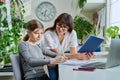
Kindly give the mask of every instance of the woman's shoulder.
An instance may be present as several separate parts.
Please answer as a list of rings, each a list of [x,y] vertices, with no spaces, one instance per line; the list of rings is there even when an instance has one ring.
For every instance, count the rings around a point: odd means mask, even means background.
[[[45,35],[49,35],[47,34],[51,35],[54,34],[54,31],[48,30],[45,32]]]
[[[69,34],[72,35],[76,35],[76,31],[75,30],[71,30],[73,31]]]
[[[73,28],[72,33],[76,33],[76,32]]]

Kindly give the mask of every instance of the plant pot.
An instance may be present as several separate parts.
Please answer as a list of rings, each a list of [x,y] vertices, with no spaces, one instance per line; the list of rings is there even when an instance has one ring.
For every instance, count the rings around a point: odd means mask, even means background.
[[[4,59],[1,63],[0,61],[0,68],[3,68],[5,64],[4,63]]]

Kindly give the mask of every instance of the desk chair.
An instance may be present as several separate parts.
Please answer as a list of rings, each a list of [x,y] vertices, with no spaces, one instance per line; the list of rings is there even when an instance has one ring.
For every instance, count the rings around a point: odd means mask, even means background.
[[[22,67],[20,63],[19,56],[18,54],[11,54],[10,57],[11,62],[13,69],[15,80],[25,80],[24,77]]]

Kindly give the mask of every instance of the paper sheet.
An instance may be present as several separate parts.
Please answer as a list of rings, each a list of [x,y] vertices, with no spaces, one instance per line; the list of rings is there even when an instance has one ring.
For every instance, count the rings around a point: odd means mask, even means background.
[[[58,63],[58,64],[71,65],[82,65],[92,63],[96,61],[92,60],[67,60],[66,62],[62,63]]]
[[[67,62],[61,63],[56,63],[58,64],[71,65],[78,65],[79,66],[91,63],[98,62],[106,62],[107,60],[107,58],[108,52],[94,52],[95,57],[90,59],[91,60],[78,60],[72,59],[65,61]]]

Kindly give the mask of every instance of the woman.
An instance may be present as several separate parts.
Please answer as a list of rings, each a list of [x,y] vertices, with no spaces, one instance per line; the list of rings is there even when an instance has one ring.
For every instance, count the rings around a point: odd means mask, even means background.
[[[55,53],[47,49],[43,48],[42,47],[38,45],[38,41],[40,41],[42,37],[44,29],[43,31],[43,26],[38,20],[34,20],[34,19],[30,21],[29,20],[27,27],[27,34],[24,38],[23,41],[20,42],[18,47],[21,63],[22,61],[22,65],[24,73],[25,80],[49,80],[48,76],[46,75],[44,70],[43,67],[44,65],[58,63],[58,62],[62,62],[66,61],[66,57],[64,56],[59,56],[58,55],[58,54]],[[53,58],[49,58],[46,56],[49,56]],[[56,55],[57,56],[59,57],[56,58]]]
[[[55,52],[60,53],[63,51],[61,50],[65,51],[69,49],[70,47],[70,53],[72,54],[76,53],[76,48],[78,45],[77,41],[77,37],[76,33],[73,29],[73,21],[72,16],[66,13],[62,13],[64,14],[59,15],[56,19],[53,26],[49,28],[48,27],[45,31],[45,40],[47,44],[46,44],[48,48]]]
[[[51,50],[57,53],[58,54],[62,54],[60,53],[64,54],[65,51],[70,50],[70,55],[66,57],[71,58],[79,59],[83,60],[90,59],[92,55],[91,54],[87,55],[85,54],[87,53],[77,54],[77,48],[78,44],[77,41],[77,37],[76,33],[73,29],[73,20],[72,16],[66,13],[62,13],[64,14],[59,15],[56,19],[53,26],[49,28],[48,27],[45,31],[45,37],[44,35],[45,39],[46,47]],[[58,76],[57,67],[55,66],[48,65],[48,69],[50,77],[51,80],[58,80]]]

